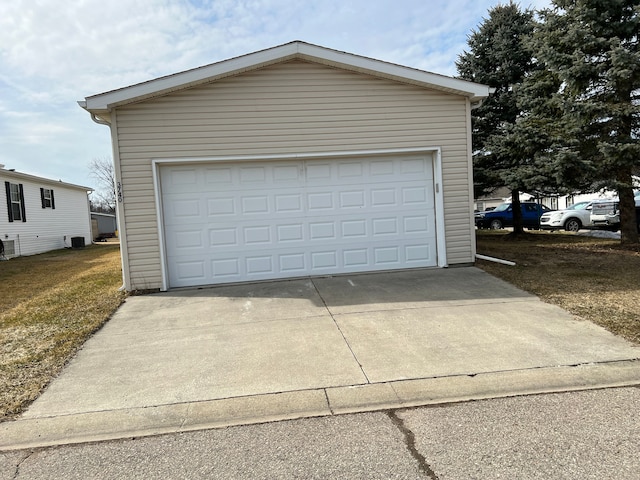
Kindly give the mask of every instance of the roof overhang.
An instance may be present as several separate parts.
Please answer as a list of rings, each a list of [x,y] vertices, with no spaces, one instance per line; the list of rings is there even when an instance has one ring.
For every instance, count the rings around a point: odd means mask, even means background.
[[[109,112],[115,108],[172,92],[186,89],[275,64],[295,60],[302,60],[419,86],[469,98],[472,103],[480,102],[493,91],[488,86],[395,64],[335,50],[299,41],[295,41],[290,43],[159,78],[111,91],[87,97],[77,103],[98,118],[108,122]]]
[[[29,181],[42,184],[56,186],[61,186],[81,190],[88,192],[94,190],[93,188],[64,182],[61,180],[55,180],[46,178],[6,169],[0,167],[0,176],[20,180]]]

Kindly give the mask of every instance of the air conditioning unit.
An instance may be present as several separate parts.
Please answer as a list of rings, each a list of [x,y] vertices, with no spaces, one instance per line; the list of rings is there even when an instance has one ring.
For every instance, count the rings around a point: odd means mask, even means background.
[[[85,241],[84,237],[71,237],[71,242],[73,250],[74,249],[84,248],[85,246]]]
[[[3,240],[4,248],[4,255],[8,257],[10,256],[14,256],[15,254],[15,241],[13,240]]]

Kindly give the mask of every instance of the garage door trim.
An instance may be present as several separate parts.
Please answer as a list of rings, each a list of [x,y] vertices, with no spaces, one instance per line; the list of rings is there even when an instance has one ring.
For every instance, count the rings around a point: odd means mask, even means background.
[[[160,166],[171,165],[226,162],[267,161],[299,159],[298,160],[330,158],[349,158],[406,154],[431,154],[433,166],[434,194],[435,220],[436,225],[437,267],[447,267],[444,219],[444,202],[442,184],[442,175],[441,152],[440,146],[419,148],[385,149],[339,152],[341,151],[310,153],[237,156],[202,157],[188,157],[152,159],[152,168],[160,249],[161,257],[162,291],[167,291],[169,287],[168,264],[168,257],[166,248],[160,177]]]

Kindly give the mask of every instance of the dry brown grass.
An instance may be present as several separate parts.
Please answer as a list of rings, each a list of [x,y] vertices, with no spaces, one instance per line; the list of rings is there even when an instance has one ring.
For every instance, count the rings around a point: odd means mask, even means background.
[[[32,402],[92,333],[99,329],[122,302],[125,295],[117,290],[122,284],[119,250],[118,245],[94,245],[81,250],[62,250],[0,262],[0,421],[5,420],[19,413]]]
[[[543,301],[557,305],[572,313],[597,324],[612,332],[636,343],[640,343],[640,250],[638,246],[622,247],[619,240],[607,240],[564,233],[530,232],[523,239],[514,240],[504,232],[477,231],[477,250],[479,254],[515,261],[517,265],[513,267],[478,260],[477,266],[488,272],[540,297]]]

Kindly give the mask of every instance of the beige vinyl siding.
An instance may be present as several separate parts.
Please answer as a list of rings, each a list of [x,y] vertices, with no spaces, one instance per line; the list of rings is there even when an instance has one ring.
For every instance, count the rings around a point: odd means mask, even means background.
[[[444,195],[448,262],[452,264],[471,262],[471,243],[469,183],[467,140],[467,98],[302,61],[291,61],[117,109],[117,147],[121,165],[124,209],[132,288],[159,288],[161,284],[160,256],[151,165],[152,159],[170,159],[248,155],[268,155],[430,147],[442,147]]]

